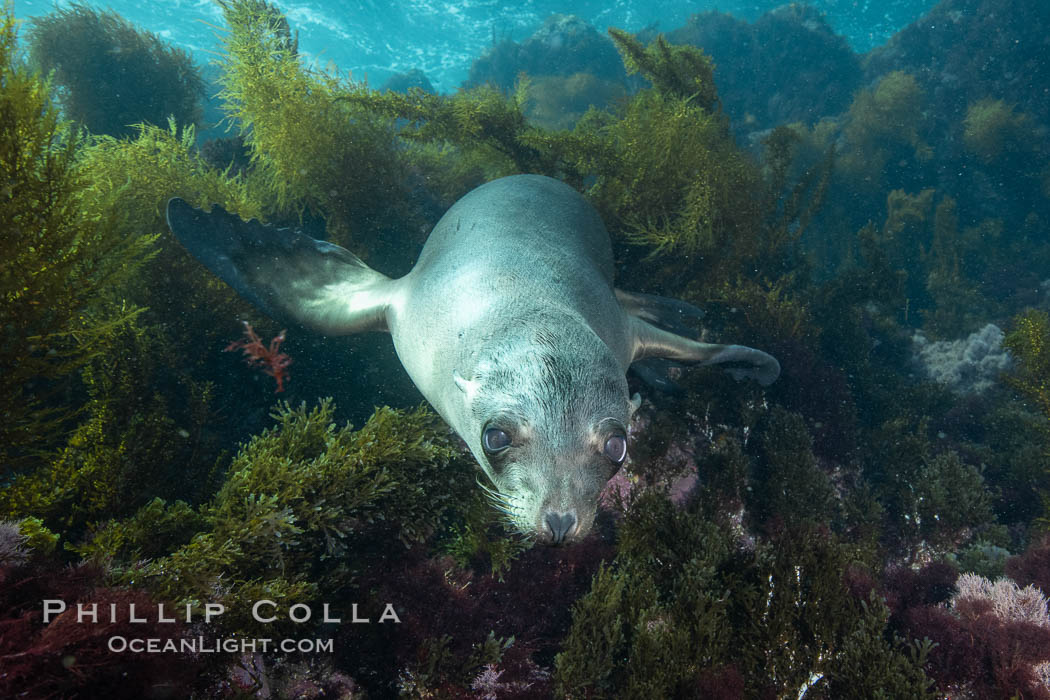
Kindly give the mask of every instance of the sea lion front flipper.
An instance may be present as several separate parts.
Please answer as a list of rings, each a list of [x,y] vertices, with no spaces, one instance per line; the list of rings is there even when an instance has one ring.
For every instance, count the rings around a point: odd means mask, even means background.
[[[265,225],[254,219],[246,221],[216,205],[208,212],[192,207],[179,197],[168,201],[167,220],[170,229],[191,254],[245,298],[276,319],[295,321],[325,334],[333,335],[372,330],[387,331],[386,315],[392,283],[389,278],[371,269],[356,256],[340,246],[314,239],[295,230]]]
[[[675,395],[681,395],[683,390],[669,375],[671,368],[681,368],[681,364],[672,361],[666,358],[650,356],[639,360],[631,364],[629,370],[649,387],[664,394]]]
[[[737,380],[751,378],[766,386],[774,382],[780,374],[780,363],[769,354],[747,346],[712,344],[694,341],[658,328],[637,317],[631,317],[630,322],[634,337],[633,362],[649,357],[662,357],[685,363],[709,365],[727,363],[738,363],[742,366],[726,367],[727,371]]]
[[[676,299],[655,295],[625,291],[616,287],[615,296],[626,313],[675,334],[695,339],[699,337],[696,326],[705,315],[704,311],[689,303]]]

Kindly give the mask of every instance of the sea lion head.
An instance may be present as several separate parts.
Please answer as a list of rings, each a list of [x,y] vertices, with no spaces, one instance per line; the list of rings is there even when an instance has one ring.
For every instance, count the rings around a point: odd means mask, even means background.
[[[599,494],[609,479],[622,467],[627,457],[627,427],[635,405],[630,399],[624,372],[610,355],[581,352],[579,346],[545,343],[542,331],[525,352],[506,352],[483,363],[469,380],[457,374],[456,379],[467,403],[468,424],[458,431],[465,439],[492,487],[484,486],[494,504],[516,529],[545,543],[560,544],[578,541],[588,533],[594,521]]]

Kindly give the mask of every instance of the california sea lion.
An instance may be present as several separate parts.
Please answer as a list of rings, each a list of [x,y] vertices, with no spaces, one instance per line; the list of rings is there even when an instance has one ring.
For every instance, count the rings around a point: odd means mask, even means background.
[[[765,385],[775,381],[781,368],[772,356],[749,347],[700,343],[652,325],[681,312],[700,312],[683,302],[614,290],[611,242],[596,210],[570,186],[544,176],[520,175],[495,180],[468,193],[443,216],[430,235],[413,270],[398,280],[374,271],[346,249],[293,231],[242,220],[215,206],[208,214],[174,198],[168,203],[167,218],[172,231],[195,257],[270,316],[291,319],[328,335],[371,330],[389,330],[401,362],[420,391],[466,443],[492,484],[488,490],[495,504],[520,531],[556,544],[581,539],[592,525],[600,490],[627,458],[627,425],[641,398],[629,395],[625,372],[633,362],[654,356],[697,364],[736,363],[730,370],[737,378],[750,377]]]

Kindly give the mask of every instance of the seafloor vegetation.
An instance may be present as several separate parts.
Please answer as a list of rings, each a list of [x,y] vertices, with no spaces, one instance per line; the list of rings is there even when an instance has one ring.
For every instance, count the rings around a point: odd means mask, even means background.
[[[944,22],[917,24],[868,56],[855,56],[813,10],[792,4],[751,25],[711,12],[664,36],[600,33],[574,18],[554,17],[528,42],[501,41],[476,63],[467,89],[438,96],[415,74],[380,92],[304,64],[290,22],[263,0],[225,0],[219,86],[229,138],[198,142],[202,78],[185,56],[112,14],[76,4],[19,28],[7,3],[0,26],[0,329],[0,379],[5,399],[0,430],[0,695],[7,697],[807,697],[1050,697],[1050,298],[1050,116],[1042,87],[1050,71],[1031,57],[1050,27],[1045,10],[1011,0],[945,0],[932,12]],[[518,172],[543,173],[573,184],[598,208],[613,238],[620,287],[683,298],[707,310],[703,334],[766,349],[782,361],[784,376],[765,391],[711,371],[671,369],[660,391],[632,378],[646,399],[632,427],[631,462],[609,485],[595,535],[572,549],[535,548],[506,531],[478,488],[470,456],[420,400],[383,338],[326,339],[274,325],[196,263],[167,231],[162,212],[170,196],[301,229],[349,247],[386,274],[407,272],[429,229],[454,200],[485,180]],[[107,646],[113,637],[333,639],[330,653],[116,653]],[[119,611],[95,624],[76,623],[75,602]],[[72,610],[43,625],[42,600],[64,599]],[[276,621],[261,623],[250,614],[253,601],[272,600]],[[995,53],[1000,77],[966,69]],[[1025,47],[1003,48],[992,15]],[[289,619],[292,604],[311,606],[309,622]],[[822,87],[803,68],[817,62],[830,81]],[[342,625],[320,619],[325,602],[342,615]],[[217,603],[228,612],[205,624],[201,613]],[[400,622],[378,623],[389,602]],[[94,80],[116,70],[121,85]],[[179,619],[159,623],[161,604]],[[147,624],[128,619],[132,602]]]

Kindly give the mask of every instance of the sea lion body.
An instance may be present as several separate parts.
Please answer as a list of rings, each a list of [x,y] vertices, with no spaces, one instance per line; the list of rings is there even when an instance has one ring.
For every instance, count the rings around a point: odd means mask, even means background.
[[[613,291],[613,261],[608,237],[596,212],[573,190],[559,181],[538,176],[521,176],[489,182],[460,199],[435,226],[413,270],[398,282],[403,288],[387,319],[400,360],[423,395],[468,444],[503,496],[501,504],[522,531],[543,531],[546,513],[571,513],[574,521],[590,523],[599,492],[615,467],[601,456],[599,424],[604,420],[624,431],[632,410],[625,377],[633,348],[626,329],[628,320]],[[498,415],[514,422],[516,440],[511,450],[533,454],[496,470],[482,443],[482,426]],[[528,470],[514,468],[525,461],[534,466]]]
[[[607,236],[595,211],[567,185],[538,175],[499,179],[477,188],[457,202],[435,226],[412,272],[397,282],[404,285],[400,302],[394,304],[387,319],[401,361],[423,394],[454,427],[464,406],[455,388],[454,374],[471,380],[495,362],[528,362],[547,349],[538,347],[536,338],[545,333],[562,348],[605,354],[615,360],[618,373],[625,374],[632,350],[625,328],[627,318],[615,296],[612,283],[613,263]]]
[[[704,364],[732,362],[749,366],[729,371],[768,384],[780,373],[775,359],[750,347],[703,344],[650,325],[668,312],[700,312],[680,302],[614,290],[611,242],[597,212],[576,191],[555,179],[521,174],[490,182],[463,196],[437,223],[411,272],[396,281],[379,274],[342,248],[295,233],[237,219],[218,208],[208,215],[176,199],[169,203],[169,225],[190,251],[245,296],[272,315],[287,316],[327,334],[389,329],[400,360],[423,395],[466,443],[493,485],[488,490],[496,505],[520,531],[551,543],[583,538],[592,524],[599,491],[626,458],[626,427],[639,399],[629,395],[625,374],[632,362],[650,356]]]

